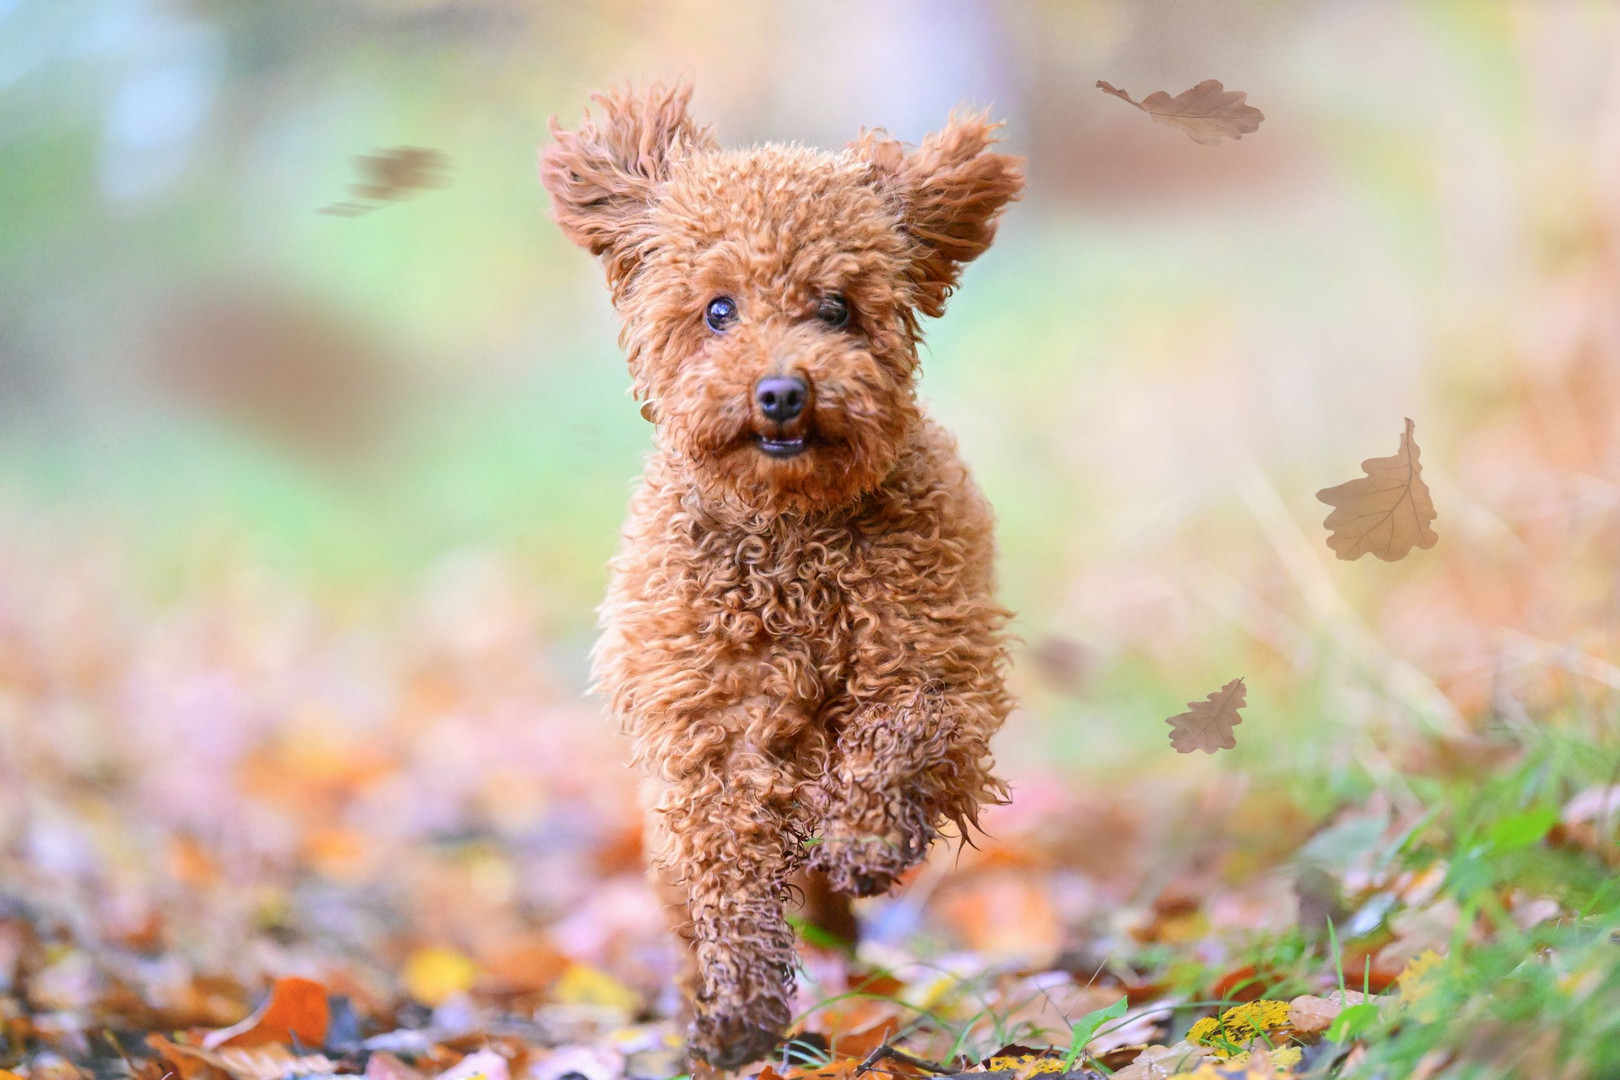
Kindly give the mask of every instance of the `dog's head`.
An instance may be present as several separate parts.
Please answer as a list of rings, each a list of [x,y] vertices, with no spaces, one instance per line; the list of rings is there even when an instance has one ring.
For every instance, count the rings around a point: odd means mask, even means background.
[[[553,122],[553,141],[541,154],[541,179],[552,196],[554,217],[571,239],[604,260],[638,397],[665,447],[680,457],[705,494],[732,496],[761,509],[805,509],[844,502],[882,482],[920,419],[914,392],[919,316],[939,316],[964,264],[989,247],[1000,211],[1023,187],[1019,160],[990,150],[996,129],[983,115],[959,115],[912,151],[879,133],[864,133],[840,154],[778,145],[726,151],[688,115],[689,87],[598,95],[602,113],[565,132]]]

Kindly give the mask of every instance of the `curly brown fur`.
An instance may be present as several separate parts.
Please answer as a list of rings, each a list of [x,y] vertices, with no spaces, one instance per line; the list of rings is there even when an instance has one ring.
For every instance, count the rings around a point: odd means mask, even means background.
[[[923,416],[915,395],[920,316],[939,316],[964,264],[990,245],[1000,211],[1023,187],[1018,160],[992,151],[995,128],[983,115],[958,115],[915,150],[871,132],[836,154],[777,144],[725,151],[687,115],[688,87],[599,95],[601,115],[554,134],[540,161],[556,220],[572,239],[605,261],[636,395],[656,425],[655,448],[632,503],[603,616],[594,672],[649,774],[651,860],[674,901],[677,933],[688,943],[692,1048],[712,1065],[729,1069],[767,1053],[789,1020],[794,940],[784,914],[790,875],[811,867],[841,889],[863,895],[885,890],[921,858],[947,822],[965,836],[983,805],[1005,798],[987,744],[1011,708],[1003,685],[1005,612],[994,600],[992,518],[945,431]],[[756,381],[785,374],[803,378],[809,398],[802,413],[784,422],[767,419],[755,397]],[[737,317],[720,333],[705,324],[705,307],[717,296],[733,298]],[[851,318],[842,328],[817,317],[818,304],[834,293],[846,298]],[[764,453],[760,439],[804,439],[804,451],[785,457]]]

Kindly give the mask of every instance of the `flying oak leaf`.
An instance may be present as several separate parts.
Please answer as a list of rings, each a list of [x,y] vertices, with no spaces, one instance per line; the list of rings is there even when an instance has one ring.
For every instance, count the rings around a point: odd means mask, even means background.
[[[1367,476],[1319,491],[1316,498],[1334,508],[1323,523],[1330,532],[1328,544],[1341,560],[1353,561],[1370,552],[1385,561],[1396,561],[1407,555],[1413,547],[1429,549],[1439,540],[1430,524],[1437,516],[1428,488],[1421,478],[1420,449],[1413,438],[1414,422],[1407,417],[1398,453],[1390,457],[1368,459],[1361,464]]]
[[[1188,703],[1189,711],[1169,718],[1165,721],[1173,728],[1170,738],[1173,748],[1180,753],[1190,753],[1198,749],[1213,755],[1218,749],[1236,747],[1234,727],[1243,721],[1238,710],[1245,706],[1245,681],[1241,677],[1231,681],[1202,701]]]
[[[1214,145],[1225,139],[1240,139],[1243,134],[1256,132],[1265,116],[1259,109],[1246,104],[1246,93],[1238,91],[1226,91],[1219,80],[1208,79],[1174,97],[1158,90],[1139,102],[1130,97],[1128,93],[1100,79],[1096,84],[1099,89],[1128,103],[1148,114],[1155,122],[1181,128],[1193,141],[1206,145]]]

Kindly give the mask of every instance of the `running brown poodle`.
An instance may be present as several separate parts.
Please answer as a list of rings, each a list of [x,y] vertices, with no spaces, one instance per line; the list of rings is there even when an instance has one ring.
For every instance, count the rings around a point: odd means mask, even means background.
[[[994,598],[992,514],[956,453],[952,436],[924,415],[915,394],[921,316],[939,317],[964,265],[990,246],[1001,210],[1022,191],[1020,160],[991,150],[997,128],[981,115],[957,115],[915,149],[870,131],[836,154],[776,143],[729,151],[689,116],[687,86],[599,94],[600,111],[569,132],[555,124],[540,167],[557,222],[571,239],[604,261],[636,395],[657,431],[604,604],[594,672],[649,774],[651,860],[670,891],[691,959],[683,983],[691,1013],[690,1048],[714,1067],[731,1068],[768,1054],[789,1021],[795,944],[785,913],[790,875],[808,867],[855,896],[882,893],[921,859],[946,823],[964,837],[984,805],[1004,799],[1005,787],[990,771],[989,739],[1006,718],[1004,611]]]

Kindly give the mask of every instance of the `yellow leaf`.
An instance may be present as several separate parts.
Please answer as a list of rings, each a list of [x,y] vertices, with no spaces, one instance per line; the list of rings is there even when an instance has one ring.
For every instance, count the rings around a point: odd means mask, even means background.
[[[1231,1058],[1227,1066],[1244,1066],[1246,1078],[1269,1078],[1277,1076],[1298,1065],[1302,1057],[1302,1048],[1297,1046],[1285,1046],[1273,1049],[1263,1048],[1243,1052]]]
[[[1225,139],[1240,139],[1243,134],[1256,131],[1265,117],[1259,109],[1246,104],[1246,93],[1226,90],[1220,80],[1208,79],[1174,97],[1157,90],[1138,103],[1125,92],[1100,79],[1096,84],[1099,89],[1128,103],[1148,114],[1155,122],[1179,128],[1194,141],[1206,145],[1216,144]]]
[[[1188,1042],[1209,1047],[1220,1057],[1236,1054],[1237,1048],[1263,1035],[1268,1035],[1289,1026],[1290,1003],[1273,1000],[1258,1000],[1254,1002],[1235,1006],[1222,1013],[1219,1018],[1206,1018],[1194,1023],[1187,1035]]]
[[[566,1004],[578,1004],[611,1007],[632,1013],[640,1004],[640,995],[607,973],[588,965],[576,963],[569,965],[552,990],[556,1001]]]
[[[1421,1020],[1428,1022],[1438,1018],[1438,1012],[1432,1002],[1427,1002],[1440,982],[1439,970],[1444,964],[1444,959],[1431,948],[1411,960],[1397,978],[1402,1004],[1415,1009],[1415,1015]]]
[[[1246,1040],[1264,1032],[1272,1032],[1287,1026],[1289,1015],[1289,1004],[1283,1001],[1271,1000],[1259,1000],[1229,1008],[1221,1017],[1222,1027],[1237,1041]]]
[[[403,980],[407,991],[413,999],[427,1005],[436,1006],[458,994],[466,993],[472,986],[477,970],[472,960],[455,950],[443,947],[429,947],[416,950],[406,962],[403,974]]]
[[[1188,703],[1189,711],[1169,718],[1165,721],[1173,728],[1170,738],[1173,748],[1181,754],[1199,750],[1212,754],[1219,749],[1236,747],[1234,727],[1243,721],[1238,710],[1245,706],[1244,679],[1238,677],[1201,701]]]
[[[1032,1054],[994,1056],[984,1063],[984,1069],[989,1072],[1006,1071],[1013,1071],[1025,1076],[1030,1076],[1047,1073],[1063,1073],[1067,1071],[1061,1058],[1039,1056]]]
[[[1361,464],[1366,476],[1318,492],[1316,498],[1334,508],[1323,523],[1330,532],[1328,544],[1341,560],[1353,561],[1370,552],[1384,561],[1396,561],[1407,555],[1413,547],[1429,549],[1439,540],[1430,524],[1437,516],[1430,493],[1421,476],[1420,451],[1413,437],[1415,423],[1407,417],[1398,452],[1392,457],[1367,459]]]

